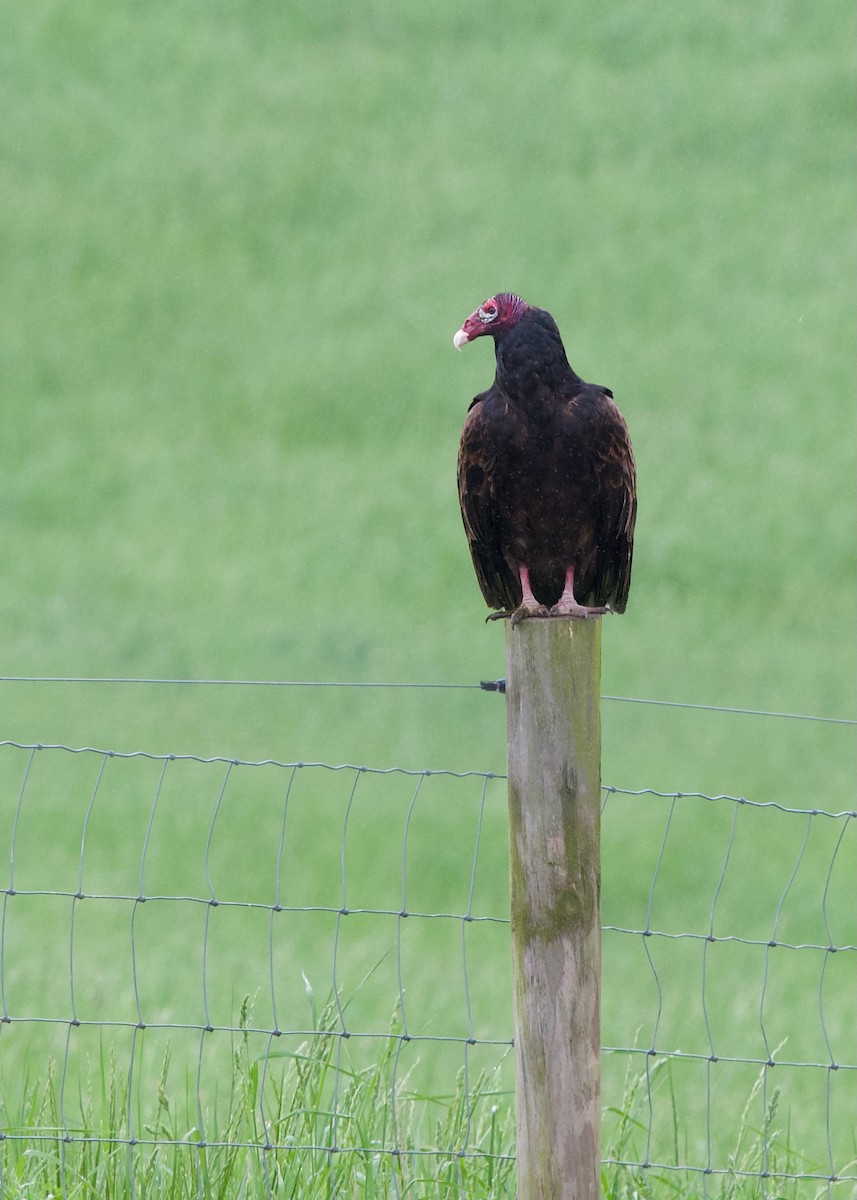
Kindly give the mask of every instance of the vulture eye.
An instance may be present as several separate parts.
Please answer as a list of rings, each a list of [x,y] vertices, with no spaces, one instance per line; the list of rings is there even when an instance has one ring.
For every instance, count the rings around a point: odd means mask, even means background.
[[[484,323],[489,323],[494,321],[498,315],[498,309],[496,304],[492,302],[482,305],[478,310],[477,315],[480,321]]]

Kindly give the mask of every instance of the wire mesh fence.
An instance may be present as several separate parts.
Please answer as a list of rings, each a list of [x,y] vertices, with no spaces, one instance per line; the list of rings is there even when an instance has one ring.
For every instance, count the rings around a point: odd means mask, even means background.
[[[130,1194],[144,1194],[161,1158],[187,1160],[203,1196],[216,1159],[247,1151],[258,1164],[260,1194],[278,1195],[297,1155],[334,1195],[343,1180],[384,1175],[393,1194],[409,1195],[416,1180],[446,1171],[446,1195],[461,1194],[480,1171],[498,1196],[513,1186],[511,1020],[505,780],[501,775],[133,753],[0,742],[0,836],[7,865],[0,930],[0,1044],[3,1195],[24,1154],[45,1153],[64,1195],[66,1166],[73,1153],[122,1154]],[[850,1196],[857,1181],[853,1115],[857,1108],[857,1035],[853,1014],[857,971],[857,811],[763,803],[740,797],[608,788],[604,789],[603,836],[605,1178],[630,1178],[643,1196],[691,1178],[702,1195],[720,1195],[721,1182],[750,1179],[771,1198],[789,1183],[807,1195]]]

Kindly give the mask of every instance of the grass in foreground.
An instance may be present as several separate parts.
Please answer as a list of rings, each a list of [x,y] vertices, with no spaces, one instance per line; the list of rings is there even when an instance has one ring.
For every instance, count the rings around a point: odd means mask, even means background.
[[[412,1093],[407,1078],[395,1081],[400,1028],[394,1015],[388,1043],[376,1063],[352,1070],[335,1035],[335,1004],[318,1014],[316,1033],[294,1054],[284,1055],[282,1074],[267,1073],[249,1052],[250,1002],[244,999],[228,1091],[199,1105],[193,1080],[186,1078],[183,1098],[177,1101],[168,1050],[154,1095],[138,1096],[110,1054],[102,1054],[90,1092],[79,1096],[79,1117],[73,1124],[63,1112],[62,1083],[56,1070],[26,1086],[19,1114],[12,1121],[7,1111],[0,1160],[0,1195],[6,1200],[37,1196],[77,1197],[230,1200],[251,1197],[456,1197],[478,1200],[515,1195],[514,1098],[484,1074],[469,1089],[462,1074],[453,1097],[433,1098]],[[646,1137],[643,1077],[629,1073],[622,1104],[609,1110],[602,1182],[604,1200],[716,1197],[720,1200],[800,1200],[838,1194],[791,1146],[773,1093],[761,1129],[749,1120],[760,1083],[746,1100],[739,1141],[727,1162],[709,1179],[678,1165],[687,1158],[680,1141],[680,1119],[666,1063],[656,1067],[672,1097],[675,1133],[674,1166],[639,1168]]]

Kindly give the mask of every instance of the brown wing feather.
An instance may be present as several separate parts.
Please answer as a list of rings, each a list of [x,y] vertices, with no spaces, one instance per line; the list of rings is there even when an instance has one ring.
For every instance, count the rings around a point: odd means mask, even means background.
[[[486,400],[492,398],[489,392],[476,397],[469,409],[462,434],[458,458],[458,487],[462,517],[477,578],[483,595],[488,605],[496,609],[517,607],[521,600],[520,583],[504,557],[501,537],[500,518],[494,486],[498,449],[483,407]]]
[[[597,569],[594,590],[597,603],[608,603],[615,612],[624,612],[629,592],[633,550],[633,538],[636,516],[636,477],[634,457],[626,424],[617,407],[606,393],[599,404],[601,418],[599,434],[593,441],[595,475],[598,499]]]

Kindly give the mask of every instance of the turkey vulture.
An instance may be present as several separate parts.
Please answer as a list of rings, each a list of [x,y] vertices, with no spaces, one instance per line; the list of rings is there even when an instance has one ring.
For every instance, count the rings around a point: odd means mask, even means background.
[[[464,425],[458,457],[458,487],[463,520],[479,585],[488,605],[517,621],[532,616],[588,617],[625,610],[630,581],[636,505],[634,457],[626,425],[608,388],[584,382],[569,365],[556,322],[546,310],[531,306],[514,294],[500,293],[485,301],[464,323],[453,338],[456,349],[485,334],[495,339],[496,373],[493,386],[473,399]]]

